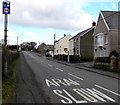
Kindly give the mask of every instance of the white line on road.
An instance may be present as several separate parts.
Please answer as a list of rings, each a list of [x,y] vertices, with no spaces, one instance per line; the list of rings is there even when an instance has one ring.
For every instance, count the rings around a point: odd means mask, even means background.
[[[117,93],[105,88],[98,85],[94,85],[97,87],[107,91],[115,95],[120,96],[120,94]]]
[[[37,58],[31,55],[28,56],[30,56],[35,59]]]
[[[52,65],[48,64],[48,66],[52,67]]]
[[[70,73],[68,73],[69,75],[81,80],[83,80],[83,79]]]
[[[62,71],[64,70],[57,68],[56,67],[57,70]]]

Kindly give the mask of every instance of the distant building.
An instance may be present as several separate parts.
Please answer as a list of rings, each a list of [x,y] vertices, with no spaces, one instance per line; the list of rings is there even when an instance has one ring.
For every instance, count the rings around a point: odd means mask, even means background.
[[[54,45],[47,44],[48,49],[49,51],[53,51],[54,49]]]
[[[94,36],[94,58],[101,57],[109,57],[109,55],[112,51],[116,51],[120,56],[120,21],[119,23],[120,12],[112,11],[101,11],[98,18],[97,25],[95,29]]]
[[[41,54],[45,54],[48,48],[48,46],[44,43],[42,43],[42,44],[38,46],[38,52]]]
[[[45,55],[47,51],[47,54],[49,54],[53,55],[53,45],[47,45],[44,43],[42,43],[42,44],[38,46],[38,52],[41,54]]]
[[[62,55],[63,54],[67,55],[69,50],[69,39],[73,37],[70,35],[65,35],[64,33],[64,37],[63,37],[57,41],[55,41],[54,51],[54,55],[60,55],[58,54]]]
[[[30,43],[28,42],[24,42],[20,45],[20,49],[23,50],[28,50],[28,49],[30,45]]]

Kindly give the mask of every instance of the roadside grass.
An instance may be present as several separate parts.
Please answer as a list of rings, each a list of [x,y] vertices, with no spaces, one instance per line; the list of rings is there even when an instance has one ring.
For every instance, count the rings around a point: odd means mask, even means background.
[[[3,82],[2,85],[2,103],[11,103],[13,95],[14,95],[17,85],[17,77],[16,77],[19,65],[20,59],[18,58],[14,61],[13,62],[9,68],[9,72],[10,70],[9,75]]]

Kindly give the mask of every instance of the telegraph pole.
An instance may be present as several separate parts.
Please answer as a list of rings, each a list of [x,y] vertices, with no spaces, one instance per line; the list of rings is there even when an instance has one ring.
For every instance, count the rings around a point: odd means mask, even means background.
[[[18,36],[17,38],[17,52],[18,50]]]
[[[56,34],[54,34],[54,40],[53,51],[53,57],[54,57],[55,45],[55,40]]]

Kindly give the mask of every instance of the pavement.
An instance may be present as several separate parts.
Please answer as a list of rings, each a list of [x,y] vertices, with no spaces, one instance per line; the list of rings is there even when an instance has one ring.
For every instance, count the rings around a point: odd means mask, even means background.
[[[84,70],[85,70],[99,74],[103,75],[114,78],[119,79],[120,79],[120,74],[116,72],[112,71],[114,72],[110,71],[109,71],[101,69],[95,69],[93,63],[92,62],[88,62],[76,63],[69,63],[65,61],[61,61],[53,58],[50,58],[50,57],[46,59],[50,60],[60,63],[71,66],[77,68]]]

